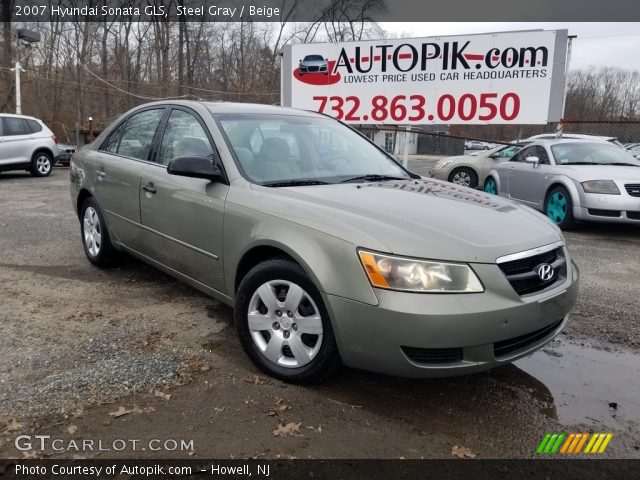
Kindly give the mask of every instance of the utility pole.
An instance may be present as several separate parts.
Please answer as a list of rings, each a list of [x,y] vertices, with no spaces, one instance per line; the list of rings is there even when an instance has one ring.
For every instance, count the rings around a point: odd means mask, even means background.
[[[15,81],[16,103],[16,114],[21,114],[21,85],[20,74],[22,69],[20,59],[20,48],[21,40],[30,43],[28,44],[40,42],[40,33],[24,29],[16,29],[16,53],[15,68],[10,70],[15,71]]]

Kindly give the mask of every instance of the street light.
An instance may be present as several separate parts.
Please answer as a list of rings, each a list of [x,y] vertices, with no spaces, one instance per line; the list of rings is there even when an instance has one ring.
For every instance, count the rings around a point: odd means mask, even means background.
[[[16,55],[15,68],[11,70],[15,70],[16,94],[16,113],[21,115],[21,96],[20,73],[22,69],[20,63],[20,45],[21,41],[26,42],[29,46],[40,41],[40,33],[24,29],[16,29]]]

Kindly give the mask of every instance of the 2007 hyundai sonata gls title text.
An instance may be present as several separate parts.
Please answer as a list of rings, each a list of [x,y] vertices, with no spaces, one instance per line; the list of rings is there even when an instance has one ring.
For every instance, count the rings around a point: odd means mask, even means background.
[[[177,101],[143,105],[122,116],[92,143],[76,153],[71,166],[71,196],[79,217],[85,254],[95,266],[109,265],[117,251],[125,251],[234,307],[235,323],[245,350],[258,367],[276,377],[295,382],[317,381],[327,376],[341,362],[349,366],[400,376],[422,377],[463,374],[495,367],[537,350],[563,330],[577,296],[578,270],[570,259],[560,230],[541,214],[502,198],[436,180],[425,180],[409,172],[363,136],[339,122],[319,114],[271,106]]]

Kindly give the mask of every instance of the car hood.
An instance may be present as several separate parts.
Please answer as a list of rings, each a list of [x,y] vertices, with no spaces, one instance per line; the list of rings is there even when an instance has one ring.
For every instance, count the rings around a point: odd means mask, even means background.
[[[640,180],[640,167],[618,166],[576,165],[574,166],[567,165],[556,167],[557,173],[566,175],[580,182],[591,180],[605,180],[607,179],[624,181],[629,180]]]
[[[252,198],[250,207],[324,232],[362,247],[408,256],[455,261],[494,263],[497,257],[541,246],[562,240],[560,230],[542,214],[503,198],[438,180],[423,180],[390,181],[375,183],[277,188],[253,186],[254,193],[260,198]]]
[[[328,62],[321,60],[308,60],[300,62],[301,65],[308,66],[321,66],[326,64]]]

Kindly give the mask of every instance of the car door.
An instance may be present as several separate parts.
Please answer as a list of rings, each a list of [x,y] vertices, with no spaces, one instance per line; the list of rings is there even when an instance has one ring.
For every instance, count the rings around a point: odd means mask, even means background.
[[[225,181],[213,181],[169,174],[166,167],[172,159],[181,156],[197,156],[208,157],[222,168],[213,140],[205,124],[196,112],[186,108],[174,106],[169,115],[154,153],[155,163],[143,166],[140,194],[141,217],[145,232],[145,241],[150,251],[150,256],[164,265],[209,287],[219,291],[224,290],[222,254],[222,235],[225,201],[229,188]]]
[[[155,107],[137,111],[121,122],[104,141],[97,151],[88,150],[86,154],[92,160],[93,166],[92,171],[95,194],[102,208],[111,232],[116,240],[137,251],[144,252],[145,247],[141,232],[140,206],[139,201],[140,179],[143,166],[149,161],[152,143],[164,114],[168,111],[165,107]]]
[[[523,149],[513,158],[508,167],[508,183],[510,198],[524,202],[533,206],[541,204],[544,193],[545,175],[549,170],[549,158],[545,148],[540,145],[534,145]],[[536,165],[524,161],[528,157],[537,157],[540,164]]]
[[[0,135],[0,164],[8,165],[11,164],[23,164],[27,167],[31,160],[31,147],[30,143],[33,137],[31,130],[25,119],[16,117],[3,116],[0,120],[2,124]]]

